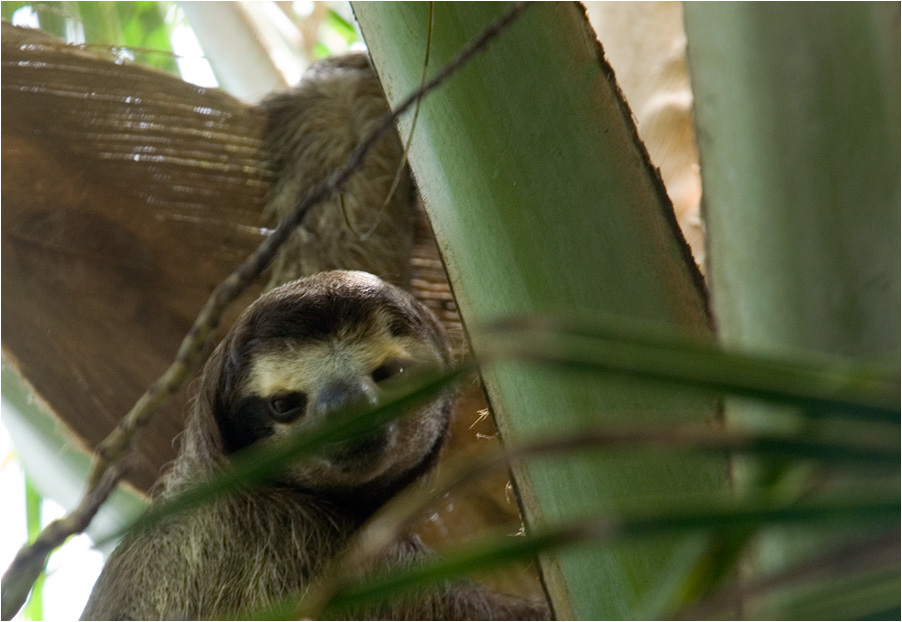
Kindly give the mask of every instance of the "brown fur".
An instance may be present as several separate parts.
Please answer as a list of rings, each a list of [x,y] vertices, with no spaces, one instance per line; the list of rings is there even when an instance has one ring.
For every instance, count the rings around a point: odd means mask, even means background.
[[[312,480],[329,477],[307,466],[313,460],[298,462],[276,483],[224,497],[143,533],[127,537],[111,557],[98,580],[82,619],[222,619],[274,604],[289,594],[302,593],[329,561],[347,545],[365,519],[394,493],[431,467],[446,430],[451,397],[444,395],[396,421],[400,445],[387,447],[378,458],[392,465],[342,496]],[[160,501],[180,492],[229,461],[222,425],[246,396],[248,370],[263,356],[279,350],[284,342],[293,342],[297,352],[320,352],[305,346],[327,343],[336,348],[347,347],[369,355],[366,342],[379,336],[407,345],[407,351],[443,364],[449,359],[439,323],[425,307],[401,290],[361,272],[330,272],[291,283],[270,292],[249,307],[207,362],[187,424],[179,456],[161,482]],[[427,592],[393,602],[348,612],[350,619],[545,619],[548,607],[491,592],[465,582],[447,582]],[[395,564],[413,564],[425,549],[416,537],[403,536],[385,556]],[[307,321],[321,325],[328,309],[343,311],[346,317],[330,318],[334,334],[325,334]],[[304,426],[306,419],[316,417],[317,384],[313,382],[307,413],[291,426]],[[346,475],[348,465],[337,461],[335,466]]]
[[[273,264],[269,288],[296,278],[334,269],[365,270],[403,288],[408,285],[415,224],[414,187],[409,171],[402,160],[402,145],[396,133],[390,132],[381,138],[342,192],[314,207],[277,256]],[[265,138],[271,165],[278,177],[264,215],[272,227],[292,211],[307,191],[343,165],[356,146],[389,111],[381,86],[364,53],[325,59],[313,65],[296,89],[267,98],[260,106],[270,120]],[[393,180],[400,171],[400,181],[387,204]]]

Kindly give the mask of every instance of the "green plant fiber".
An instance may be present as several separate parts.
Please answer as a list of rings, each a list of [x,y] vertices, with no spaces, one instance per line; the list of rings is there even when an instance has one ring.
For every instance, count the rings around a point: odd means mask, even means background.
[[[512,26],[422,103],[409,157],[477,358],[485,348],[473,328],[499,318],[540,313],[599,312],[673,326],[700,337],[710,333],[699,277],[678,232],[660,180],[651,167],[580,6],[572,3],[535,3]],[[483,378],[498,427],[507,442],[539,437],[558,430],[607,423],[677,423],[706,420],[714,414],[713,400],[684,391],[617,377],[505,362],[483,370]],[[648,508],[663,503],[687,503],[696,495],[714,496],[724,485],[724,463],[716,458],[699,456],[670,460],[638,451],[630,455],[602,456],[589,452],[534,462],[514,471],[529,527],[536,528],[605,511]],[[629,619],[657,585],[661,569],[682,541],[677,537],[636,544],[593,546],[542,555],[541,566],[558,618]],[[396,102],[419,85],[426,56],[428,3],[353,3],[355,13],[390,102]],[[429,71],[430,76],[511,5],[509,3],[436,3]],[[410,129],[410,117],[401,118],[402,136]]]

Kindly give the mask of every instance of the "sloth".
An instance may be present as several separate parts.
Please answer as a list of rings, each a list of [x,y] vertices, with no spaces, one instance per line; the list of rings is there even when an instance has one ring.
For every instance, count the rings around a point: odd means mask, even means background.
[[[359,142],[378,126],[390,111],[379,81],[366,54],[357,53],[323,59],[312,64],[296,87],[267,97],[256,109],[266,120],[263,141],[266,165],[276,176],[263,215],[268,226],[275,226],[294,210],[309,189],[322,182],[347,161]],[[410,256],[414,244],[416,192],[397,132],[389,131],[377,140],[358,170],[348,181],[343,190],[312,208],[273,261],[268,288],[296,278],[334,269],[363,270],[373,273],[393,284],[406,287],[410,278]]]
[[[223,619],[275,604],[308,588],[336,555],[343,551],[368,517],[398,491],[429,471],[438,457],[447,429],[453,398],[448,392],[360,437],[331,444],[317,454],[294,461],[264,486],[235,492],[124,539],[108,560],[87,603],[81,619]],[[294,281],[269,291],[248,307],[205,364],[187,420],[179,454],[163,477],[153,504],[168,500],[222,468],[234,456],[251,447],[259,447],[313,427],[350,402],[376,402],[386,382],[420,368],[447,366],[450,356],[441,325],[429,310],[411,295],[367,272],[331,271]],[[547,605],[496,593],[471,582],[448,582],[400,600],[341,613],[351,619],[547,619]],[[403,535],[384,556],[391,564],[412,564],[426,553],[424,545],[413,535]]]

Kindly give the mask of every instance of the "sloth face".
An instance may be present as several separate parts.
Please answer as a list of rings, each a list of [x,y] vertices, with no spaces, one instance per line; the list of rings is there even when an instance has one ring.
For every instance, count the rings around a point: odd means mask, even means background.
[[[438,367],[448,362],[448,354],[439,324],[432,314],[410,295],[364,272],[332,271],[296,281],[269,292],[246,311],[227,340],[218,402],[214,407],[225,450],[231,454],[254,444],[280,439],[319,424],[337,410],[355,401],[376,402],[385,382],[403,377],[421,367]],[[361,500],[408,483],[434,463],[447,427],[451,398],[444,396],[363,436],[332,445],[321,453],[299,462],[287,473],[291,484],[327,496]]]

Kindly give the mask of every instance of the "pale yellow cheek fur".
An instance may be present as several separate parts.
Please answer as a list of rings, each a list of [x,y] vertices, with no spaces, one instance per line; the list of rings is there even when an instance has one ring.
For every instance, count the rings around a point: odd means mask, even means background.
[[[418,362],[424,364],[439,364],[439,359],[433,350],[421,341],[408,337],[396,338],[386,332],[365,339],[338,339],[331,342],[299,345],[289,343],[281,351],[261,354],[254,361],[242,393],[263,396],[268,396],[297,391],[313,394],[327,379],[366,376],[390,358]]]

